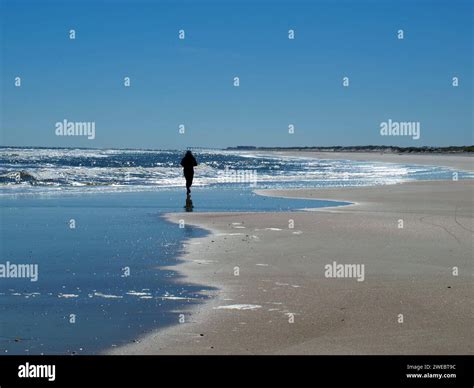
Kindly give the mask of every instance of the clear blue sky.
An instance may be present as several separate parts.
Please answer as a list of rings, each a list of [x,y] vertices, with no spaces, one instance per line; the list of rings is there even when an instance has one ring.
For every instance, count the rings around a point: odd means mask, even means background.
[[[407,146],[438,145],[465,145],[473,143],[472,93],[473,19],[472,0],[422,1],[185,1],[21,1],[1,0],[1,84],[2,104],[1,117],[2,145],[87,147],[182,148],[189,146],[222,147],[238,145],[289,146],[353,145],[380,144]],[[388,120],[421,122],[421,139],[416,141],[408,137],[380,137],[380,122]],[[54,124],[63,120],[96,122],[96,140],[77,137],[57,137]],[[122,83],[125,76],[131,76],[132,86],[126,89]],[[456,89],[450,84],[453,76],[459,76],[460,84]],[[186,135],[179,135],[177,126],[182,123],[186,125]],[[18,89],[14,84],[15,76],[22,76],[22,86]],[[178,40],[178,29],[185,29],[186,40]],[[350,76],[350,87],[342,87],[343,76]],[[240,88],[233,87],[233,76],[240,76]],[[69,40],[69,29],[76,29],[76,40]],[[295,29],[295,40],[288,40],[288,29]],[[405,40],[397,40],[398,29],[404,29]],[[295,135],[288,134],[288,124],[295,124]]]

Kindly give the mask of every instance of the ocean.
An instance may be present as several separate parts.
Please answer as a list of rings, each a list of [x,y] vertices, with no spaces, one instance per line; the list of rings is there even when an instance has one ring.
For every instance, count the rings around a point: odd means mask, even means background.
[[[182,170],[179,163],[183,155],[182,151],[69,149],[27,148],[0,148],[0,194],[65,192],[77,193],[90,192],[144,191],[183,186]],[[255,153],[240,153],[236,151],[201,150],[195,152],[199,162],[194,183],[194,187],[211,187],[243,183],[248,184],[238,179],[245,172],[251,172],[251,178],[256,177],[258,188],[273,188],[392,184],[410,180],[451,179],[453,170],[437,167],[350,161],[346,160],[320,160],[303,157],[278,157]],[[461,172],[460,177],[467,176]]]
[[[165,220],[162,213],[184,211],[185,197],[184,181],[179,163],[183,153],[179,151],[0,148],[0,176],[1,220],[0,265],[38,265],[38,279],[5,276],[0,279],[0,352],[7,354],[92,354],[133,341],[151,330],[177,324],[182,314],[186,317],[191,305],[205,301],[208,287],[184,281],[179,273],[171,268],[179,262],[187,240],[208,234],[205,230],[187,225],[182,228]],[[300,157],[280,157],[215,150],[196,150],[195,155],[200,165],[196,170],[192,196],[195,212],[218,211],[293,211],[301,209],[346,204],[339,202],[275,198],[256,195],[254,189],[395,184],[405,181],[451,179],[454,171],[449,168],[333,160],[318,160]],[[458,179],[472,178],[472,173],[458,172]]]

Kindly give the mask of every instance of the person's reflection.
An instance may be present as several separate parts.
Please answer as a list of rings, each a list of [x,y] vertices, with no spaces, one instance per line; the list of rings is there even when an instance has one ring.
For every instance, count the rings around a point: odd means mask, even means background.
[[[193,204],[190,194],[188,193],[186,197],[186,200],[184,208],[185,208],[186,212],[192,212],[194,207]]]

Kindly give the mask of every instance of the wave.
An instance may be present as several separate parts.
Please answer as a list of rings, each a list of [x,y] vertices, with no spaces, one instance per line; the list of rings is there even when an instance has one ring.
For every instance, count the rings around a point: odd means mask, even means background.
[[[43,190],[66,189],[103,190],[146,190],[152,188],[181,187],[183,183],[182,169],[179,164],[183,153],[179,151],[66,149],[3,148],[0,152],[0,189],[10,190],[34,189],[37,193]],[[247,185],[252,182],[244,181],[251,175],[259,187],[293,187],[390,184],[409,180],[432,179],[451,179],[452,169],[438,167],[405,165],[370,162],[359,162],[344,160],[328,160],[299,157],[239,154],[235,151],[202,150],[195,153],[199,163],[196,171],[194,185],[199,186],[226,185]],[[460,175],[460,179],[473,176],[466,173]]]

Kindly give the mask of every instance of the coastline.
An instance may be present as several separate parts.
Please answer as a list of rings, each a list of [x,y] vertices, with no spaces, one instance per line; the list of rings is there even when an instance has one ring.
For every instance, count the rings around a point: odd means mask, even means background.
[[[324,189],[270,190],[266,195],[351,201],[356,205],[320,209],[316,212],[268,213],[198,213],[166,214],[167,219],[174,222],[184,218],[186,224],[195,225],[211,231],[211,235],[189,241],[181,264],[172,268],[182,273],[185,281],[217,288],[211,299],[184,312],[187,321],[143,336],[140,342],[109,350],[110,354],[472,354],[473,332],[470,328],[472,281],[473,180],[456,181],[412,182],[388,186]],[[324,277],[324,265],[334,261],[344,263],[363,263],[367,269],[366,281],[358,282],[354,279],[328,279]],[[398,219],[404,219],[404,230],[397,229]],[[459,267],[459,276],[452,276],[452,266]],[[465,169],[465,161],[449,167]],[[288,228],[290,218],[294,221],[294,229]],[[399,314],[403,314],[404,323],[398,322]],[[235,276],[235,267],[239,267],[239,276]],[[412,163],[405,160],[398,163]]]
[[[423,154],[419,153],[409,154],[402,154],[383,152],[328,152],[306,151],[244,151],[241,153],[265,155],[272,155],[296,157],[306,157],[322,159],[339,160],[366,161],[375,162],[394,163],[409,164],[427,166],[441,166],[460,170],[474,172],[474,155],[470,154],[443,154],[433,153]]]

